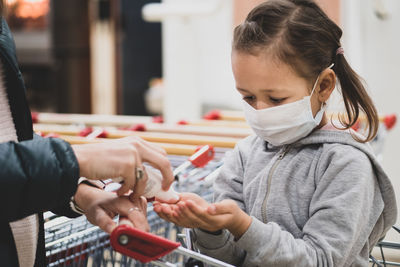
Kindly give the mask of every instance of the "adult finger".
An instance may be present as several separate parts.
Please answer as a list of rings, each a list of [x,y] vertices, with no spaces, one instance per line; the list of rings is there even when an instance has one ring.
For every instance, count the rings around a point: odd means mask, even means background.
[[[121,215],[119,218],[119,225],[127,225],[133,227],[134,227],[134,224],[129,220],[130,219],[126,217]]]
[[[135,228],[137,228],[143,231],[149,231],[150,227],[149,227],[146,215],[144,213],[146,212],[141,209],[141,208],[134,204],[132,204],[132,206],[127,210],[125,215],[126,215],[133,224]]]
[[[114,229],[116,226],[116,224],[108,214],[102,209],[97,209],[97,211],[95,217],[96,217],[94,222],[93,223],[99,227],[99,228],[108,233],[111,234],[111,233]]]
[[[164,156],[168,156],[167,155],[166,151],[162,147],[152,143],[148,142],[144,140],[142,140],[142,144],[143,146],[149,148],[147,149],[152,149],[156,151],[162,155]]]
[[[147,219],[147,203],[146,198],[142,197],[137,198],[133,198],[133,193],[131,193],[126,199],[127,205],[123,208],[123,212],[129,219],[133,224],[133,226],[144,231],[149,231],[150,229]]]
[[[136,180],[136,167],[141,166],[142,166],[142,164],[139,152],[137,151],[136,147],[132,146],[132,150],[133,158],[131,162],[123,171],[122,176],[124,179],[124,181],[120,189],[117,190],[118,197],[119,196],[121,196],[126,193],[130,191],[128,190],[134,189],[135,186],[137,181]]]
[[[138,170],[139,170],[136,174],[136,184],[134,188],[133,189],[133,193],[131,196],[134,198],[139,198],[145,193],[145,189],[148,181],[148,175],[146,171],[144,166],[138,164],[138,167],[139,169],[135,169],[135,173]],[[142,171],[142,174],[140,174],[140,170]],[[139,176],[142,175],[142,177]]]
[[[141,208],[142,206],[142,210],[143,210],[145,215],[147,216],[147,208],[148,204],[147,199],[143,196],[141,196],[139,200],[140,204]]]
[[[141,142],[138,142],[137,145],[140,152],[141,157],[142,161],[148,162],[150,165],[160,170],[161,173],[163,177],[162,186],[162,190],[167,190],[170,186],[174,180],[173,174],[170,162],[164,153],[160,153],[158,150],[148,146]]]

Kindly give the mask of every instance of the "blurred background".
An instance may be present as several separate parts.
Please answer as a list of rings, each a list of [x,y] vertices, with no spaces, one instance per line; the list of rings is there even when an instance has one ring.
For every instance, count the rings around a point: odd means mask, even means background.
[[[197,119],[210,109],[240,109],[240,99],[234,89],[234,83],[230,65],[230,45],[233,27],[242,22],[247,14],[260,0],[165,0],[161,2],[144,0],[8,0],[7,20],[14,34],[20,66],[26,83],[29,102],[32,110],[42,112],[102,114],[147,115],[161,115],[170,122],[186,119]],[[344,29],[343,44],[345,55],[356,70],[364,79],[381,114],[400,113],[399,96],[400,86],[397,80],[400,70],[400,37],[398,27],[400,23],[400,0],[319,0],[318,2],[331,18]],[[399,157],[400,139],[400,127],[396,127],[386,136],[383,154],[383,164],[400,197]],[[329,106],[333,110],[341,110],[340,101],[333,99]],[[400,240],[395,234],[390,233],[388,239]]]

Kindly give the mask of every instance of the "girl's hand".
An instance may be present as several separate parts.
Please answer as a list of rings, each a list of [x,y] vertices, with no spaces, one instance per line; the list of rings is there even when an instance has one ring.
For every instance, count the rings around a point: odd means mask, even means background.
[[[190,228],[198,228],[213,232],[218,230],[225,229],[229,230],[236,238],[240,238],[247,230],[251,222],[251,217],[239,208],[235,201],[231,200],[224,200],[218,203],[210,204],[197,195],[189,193],[180,194],[181,200],[176,204],[154,203],[154,211],[158,213],[163,219],[170,221],[180,226]]]
[[[195,222],[191,221],[186,218],[182,218],[178,217],[180,206],[185,205],[185,201],[191,200],[195,202],[200,206],[206,209],[210,204],[199,196],[195,194],[191,193],[179,193],[180,198],[179,202],[174,204],[162,203],[158,201],[154,201],[153,204],[154,210],[159,216],[165,220],[172,222],[180,226],[190,228],[196,228]],[[179,219],[179,221],[176,220]]]
[[[147,221],[147,202],[144,197],[138,198],[134,198],[126,195],[118,197],[114,192],[106,192],[97,188],[84,184],[80,184],[74,197],[77,204],[84,212],[89,222],[100,227],[104,231],[110,234],[117,225],[112,219],[118,214],[125,217],[137,228],[144,231],[149,231],[150,228]]]
[[[129,137],[125,138],[119,139],[102,143],[79,145],[72,146],[78,161],[80,170],[80,176],[90,179],[100,179],[117,178],[122,177],[124,181],[123,185],[117,192],[120,196],[128,192],[130,189],[134,191],[136,196],[140,196],[143,192],[147,181],[147,174],[140,181],[136,181],[136,167],[144,170],[142,162],[147,162],[156,168],[160,170],[163,176],[163,189],[167,190],[174,179],[169,160],[167,159],[165,151],[161,148],[136,137]]]

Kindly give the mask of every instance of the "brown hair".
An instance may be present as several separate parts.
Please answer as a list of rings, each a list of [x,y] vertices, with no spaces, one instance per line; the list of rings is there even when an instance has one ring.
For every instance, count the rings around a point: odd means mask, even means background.
[[[255,7],[248,15],[245,21],[234,29],[233,49],[255,55],[261,52],[268,52],[277,59],[291,66],[301,76],[310,81],[314,81],[322,70],[334,63],[333,69],[338,77],[346,111],[346,116],[338,117],[345,130],[357,123],[361,110],[366,114],[368,134],[364,141],[354,137],[357,141],[367,142],[375,138],[379,124],[379,120],[375,106],[363,85],[360,78],[347,62],[343,54],[335,52],[341,45],[340,41],[342,31],[321,9],[313,0],[270,0]]]
[[[4,11],[4,0],[0,0],[0,16],[2,16]]]

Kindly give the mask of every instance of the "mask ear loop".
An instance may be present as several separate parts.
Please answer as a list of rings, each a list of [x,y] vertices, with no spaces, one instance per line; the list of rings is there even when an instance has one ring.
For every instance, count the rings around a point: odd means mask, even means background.
[[[312,93],[311,91],[310,97],[311,97],[316,87],[316,85],[319,79],[320,75],[321,74],[319,74],[313,86]],[[333,63],[327,67],[327,69],[331,69],[335,64]]]
[[[327,67],[329,68],[327,69],[332,69],[334,67],[335,63],[333,63]],[[327,106],[326,102],[323,102],[321,106],[321,109],[325,107],[326,109],[326,104]]]

